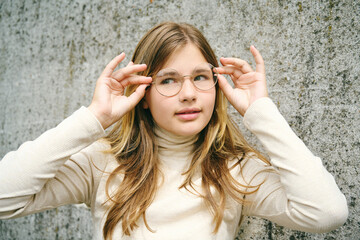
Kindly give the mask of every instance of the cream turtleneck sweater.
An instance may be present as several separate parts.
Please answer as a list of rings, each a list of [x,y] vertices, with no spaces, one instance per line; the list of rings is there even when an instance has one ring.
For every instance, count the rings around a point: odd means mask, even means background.
[[[164,180],[159,189],[153,202],[146,212],[147,220],[154,233],[148,231],[141,219],[138,223],[139,227],[129,236],[123,236],[120,223],[115,230],[113,239],[233,239],[236,233],[239,220],[242,215],[260,216],[290,228],[303,231],[318,232],[329,231],[343,224],[347,217],[347,207],[345,197],[339,190],[333,178],[324,168],[319,158],[315,157],[292,131],[273,103],[269,98],[261,98],[251,105],[244,117],[245,126],[256,135],[267,150],[270,157],[272,166],[268,166],[256,158],[246,159],[241,166],[233,169],[230,173],[241,183],[257,184],[264,181],[256,193],[245,196],[253,203],[243,207],[232,200],[228,199],[222,223],[217,233],[213,234],[214,225],[212,216],[204,205],[202,199],[184,189],[178,189],[184,179],[183,172],[188,168],[191,157],[192,144],[196,141],[196,137],[178,137],[159,128],[155,129]],[[9,152],[0,162],[0,219],[19,217],[63,205],[75,203],[86,203],[91,209],[94,227],[94,239],[102,239],[102,230],[108,205],[103,205],[106,199],[105,185],[109,173],[117,167],[117,163],[113,155],[103,153],[109,146],[102,141],[96,141],[106,134],[98,121],[84,106],[56,127],[46,132],[34,141],[24,143],[17,151]],[[122,180],[121,175],[110,185],[110,191],[115,190]],[[193,180],[196,186],[201,186],[201,177]]]
[[[191,160],[192,156],[193,146],[197,139],[197,135],[195,136],[179,136],[171,133],[157,126],[156,126],[154,130],[159,151],[159,155],[161,166],[166,170],[173,170],[179,172],[183,172],[187,170]]]

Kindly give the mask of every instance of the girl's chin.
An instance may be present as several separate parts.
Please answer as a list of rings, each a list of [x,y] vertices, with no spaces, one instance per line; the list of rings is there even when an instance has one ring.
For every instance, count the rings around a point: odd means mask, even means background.
[[[185,128],[183,129],[169,130],[168,131],[175,135],[187,137],[185,136],[193,136],[198,134],[204,129],[202,128],[197,128],[193,129],[189,128]]]
[[[157,122],[158,126],[170,133],[179,136],[193,136],[199,134],[207,125],[208,123],[209,122],[203,119],[198,119],[194,121],[176,121],[164,123],[165,122],[158,123]]]

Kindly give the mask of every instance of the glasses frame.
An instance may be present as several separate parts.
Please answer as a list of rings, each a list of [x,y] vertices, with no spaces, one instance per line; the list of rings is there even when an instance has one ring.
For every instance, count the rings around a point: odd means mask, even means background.
[[[155,85],[155,87],[156,91],[160,94],[167,97],[171,97],[176,95],[181,91],[186,77],[189,77],[192,83],[195,88],[196,89],[200,91],[207,91],[215,87],[218,81],[218,73],[215,71],[214,73],[214,69],[217,68],[210,63],[206,63],[210,66],[210,68],[213,74],[214,84],[213,86],[207,89],[201,89],[196,86],[194,82],[194,74],[181,75],[178,71],[172,68],[164,68],[173,70],[178,73],[179,76],[181,76],[181,85],[179,89],[176,93],[169,95],[164,94],[159,91],[157,87],[156,80],[156,73],[155,76],[151,76],[153,77],[153,82],[150,84]],[[202,65],[201,63],[194,68],[194,70],[198,68],[198,66]],[[163,70],[162,68],[159,72]]]

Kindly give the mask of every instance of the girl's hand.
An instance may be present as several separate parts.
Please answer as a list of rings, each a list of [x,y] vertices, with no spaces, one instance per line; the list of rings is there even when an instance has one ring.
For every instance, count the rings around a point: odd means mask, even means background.
[[[136,73],[145,70],[147,66],[144,64],[134,64],[131,62],[125,67],[114,72],[114,71],[118,64],[124,60],[126,54],[122,53],[114,58],[106,67],[97,81],[92,101],[88,108],[97,118],[105,129],[117,121],[138,104],[145,94],[145,89],[152,80],[151,77],[140,76],[135,74]],[[128,97],[124,95],[125,89],[128,86],[133,84],[141,84],[137,88],[135,92]]]
[[[240,59],[234,58],[221,58],[220,61],[223,67],[216,68],[219,74],[229,74],[234,84],[234,88],[229,84],[224,76],[220,75],[218,81],[219,81],[219,85],[223,92],[226,97],[229,101],[239,113],[243,116],[250,105],[255,101],[260,98],[268,96],[266,84],[265,71],[264,61],[258,50],[254,46],[250,46],[250,51],[254,57],[256,64],[256,70],[254,71],[249,64],[245,61]]]

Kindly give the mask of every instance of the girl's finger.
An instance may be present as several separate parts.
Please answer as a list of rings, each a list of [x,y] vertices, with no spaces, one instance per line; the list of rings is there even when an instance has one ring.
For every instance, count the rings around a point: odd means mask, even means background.
[[[237,78],[242,77],[240,76],[244,74],[235,66],[233,65],[227,65],[222,67],[216,68],[216,69],[218,73],[223,74],[227,74],[231,76],[233,79],[233,77]]]
[[[259,51],[253,46],[251,46],[250,49],[251,52],[254,57],[256,64],[256,72],[263,73],[261,74],[265,74],[265,66],[264,61]]]
[[[123,61],[125,57],[125,53],[121,53],[121,54],[117,56],[113,59],[108,64],[105,68],[100,77],[110,77],[119,63]]]
[[[149,84],[141,84],[136,88],[135,92],[132,93],[128,98],[132,108],[136,106],[136,104],[138,104],[144,96],[145,94],[145,90],[148,85]]]
[[[144,76],[135,75],[127,77],[125,79],[121,80],[117,80],[124,88],[128,86],[129,85],[148,84],[150,84],[152,82],[152,78],[150,77]]]
[[[233,65],[240,69],[241,72],[243,73],[247,73],[253,71],[253,70],[249,64],[245,61],[241,59],[235,58],[222,58],[224,57],[220,58],[220,61],[224,66],[229,65]]]
[[[112,77],[119,81],[132,74],[143,71],[147,68],[146,64],[133,64],[131,65],[129,67],[129,65],[116,71],[112,74]]]
[[[260,73],[254,72],[253,72],[246,74],[242,75],[242,77],[237,80],[239,81],[234,82],[234,86],[237,88],[243,88],[250,85],[251,84],[257,81],[258,81],[259,77],[258,79],[257,74],[259,74]]]
[[[223,75],[219,74],[218,77],[218,83],[220,88],[223,92],[226,98],[227,97],[229,100],[229,96],[232,94],[233,90],[233,87],[231,86]]]

